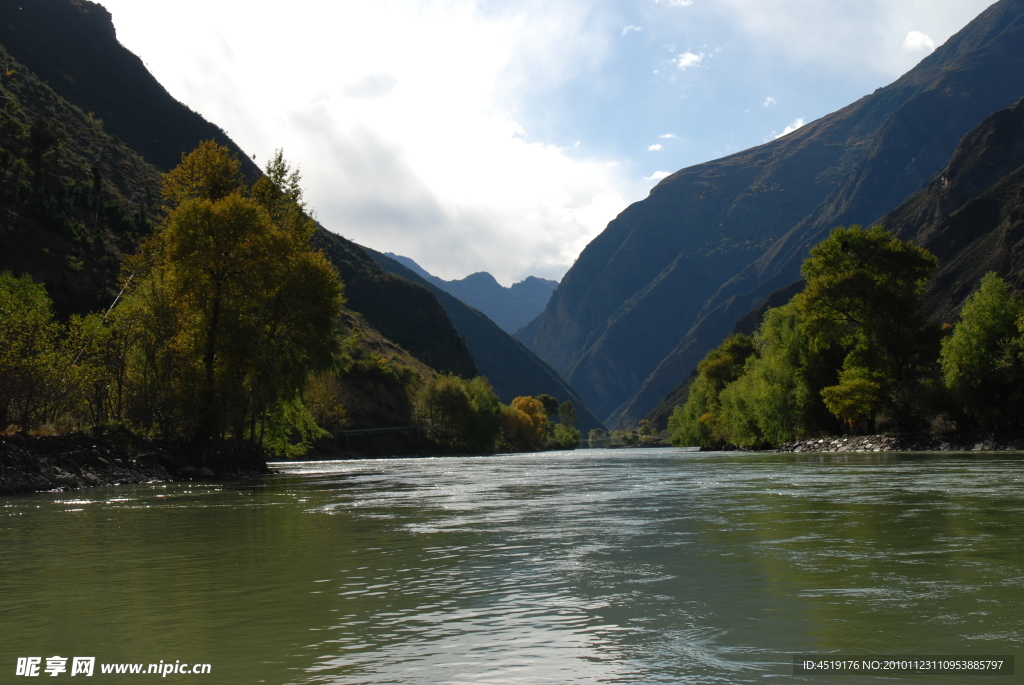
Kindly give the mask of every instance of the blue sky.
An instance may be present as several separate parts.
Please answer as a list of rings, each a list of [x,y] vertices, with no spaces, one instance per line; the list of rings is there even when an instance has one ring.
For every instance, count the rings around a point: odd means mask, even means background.
[[[119,39],[142,59],[173,95],[220,126],[262,164],[279,146],[302,169],[308,199],[319,220],[328,228],[370,247],[410,256],[434,274],[451,279],[486,269],[507,285],[528,275],[560,278],[586,244],[627,204],[642,199],[659,178],[677,169],[754,146],[850,103],[897,78],[988,6],[989,0],[570,0],[363,0],[356,2],[233,0],[100,0],[112,13]]]

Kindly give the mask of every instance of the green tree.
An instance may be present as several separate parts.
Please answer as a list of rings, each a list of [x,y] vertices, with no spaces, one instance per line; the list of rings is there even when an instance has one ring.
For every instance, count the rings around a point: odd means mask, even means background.
[[[502,417],[502,407],[486,379],[479,377],[466,381],[454,375],[440,375],[424,384],[417,399],[417,415],[429,438],[440,448],[456,452],[471,452],[484,453],[493,452],[501,433]]]
[[[29,431],[58,417],[73,404],[76,390],[72,370],[73,359],[61,338],[61,327],[54,321],[51,301],[42,284],[35,283],[28,274],[17,278],[8,271],[0,274],[0,432],[15,424],[21,431]]]
[[[730,335],[718,348],[711,351],[698,365],[698,375],[691,387],[687,402],[675,408],[669,420],[669,431],[673,444],[691,446],[714,447],[723,445],[728,442],[728,435],[722,423],[720,395],[727,385],[738,379],[743,373],[747,359],[756,353],[754,342],[750,336],[739,334]]]
[[[548,394],[541,394],[536,396],[536,399],[542,403],[545,414],[550,418],[558,415],[560,406],[556,398]]]
[[[876,412],[882,411],[900,428],[911,428],[920,420],[923,374],[938,355],[938,328],[929,324],[921,311],[921,297],[938,261],[929,251],[896,238],[877,225],[865,230],[858,226],[835,228],[827,239],[815,247],[801,269],[807,283],[801,302],[805,331],[811,348],[818,351],[838,347],[847,352],[838,384],[822,390],[828,409],[850,424],[864,419],[872,430]]]
[[[578,448],[582,442],[582,436],[580,430],[570,425],[559,423],[553,425],[553,441],[552,446],[556,446],[561,449],[570,450]]]
[[[950,336],[942,341],[940,360],[944,383],[953,401],[958,421],[966,427],[990,430],[1010,427],[1017,424],[1021,417],[1019,384],[1024,377],[1020,356],[1015,354],[1015,342],[1018,337],[1018,322],[1024,312],[1021,302],[1011,295],[1005,282],[991,271],[982,278],[979,289],[968,298],[960,313],[960,319]]]
[[[577,419],[577,414],[575,408],[570,400],[567,400],[558,406],[558,412],[559,419],[561,424],[567,426],[572,427]]]
[[[787,305],[769,310],[754,336],[757,353],[748,357],[742,375],[723,389],[720,395],[722,423],[729,442],[742,446],[777,445],[792,439],[835,429],[835,421],[823,403],[821,392],[823,388],[836,382],[836,355],[812,350],[802,329],[801,295],[796,295]]]

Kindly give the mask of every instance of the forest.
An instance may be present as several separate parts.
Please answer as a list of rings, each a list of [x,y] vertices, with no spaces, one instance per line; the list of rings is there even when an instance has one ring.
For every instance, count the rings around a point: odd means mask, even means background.
[[[922,314],[921,299],[939,261],[927,250],[896,238],[879,225],[864,229],[857,225],[837,228],[812,250],[802,266],[805,288],[786,304],[768,311],[754,335],[732,334],[701,361],[687,401],[675,409],[668,423],[672,441],[678,445],[770,447],[795,439],[850,433],[1012,429],[1019,426],[1024,408],[1024,307],[998,275],[989,272],[962,308],[956,325],[931,322]]]
[[[255,182],[246,181],[240,161],[225,147],[207,140],[163,177],[161,205],[148,210],[160,218],[136,252],[121,262],[119,295],[107,309],[59,320],[45,287],[27,275],[0,274],[0,431],[63,431],[98,426],[121,426],[137,434],[208,444],[229,439],[255,443],[274,456],[297,456],[343,432],[354,412],[353,385],[381,400],[395,425],[415,428],[421,450],[458,453],[573,448],[581,443],[574,406],[547,395],[517,397],[508,405],[501,403],[485,377],[467,379],[434,371],[364,326],[356,314],[345,310],[344,286],[334,266],[313,246],[317,225],[305,207],[300,176],[278,152]],[[27,164],[22,198],[52,213],[33,181],[43,175]],[[33,128],[29,150],[45,149]],[[140,229],[149,224],[146,216],[139,217]]]

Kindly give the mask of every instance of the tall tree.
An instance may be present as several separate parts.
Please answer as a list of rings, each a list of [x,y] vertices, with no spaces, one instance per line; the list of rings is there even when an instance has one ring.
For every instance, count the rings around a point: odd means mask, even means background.
[[[165,177],[164,196],[169,212],[138,258],[128,261],[126,269],[136,274],[127,308],[139,307],[143,318],[135,324],[158,334],[147,335],[139,359],[138,375],[171,387],[154,389],[154,417],[164,430],[207,440],[228,435],[262,441],[269,413],[299,399],[310,371],[328,365],[336,344],[333,323],[343,303],[341,283],[326,258],[308,244],[316,226],[304,212],[298,174],[290,171],[279,152],[252,189],[247,188],[240,174],[240,164],[226,148],[207,140]]]
[[[858,226],[835,228],[827,239],[812,249],[801,270],[807,284],[801,302],[805,330],[813,350],[841,347],[846,353],[838,384],[824,389],[822,393],[830,410],[850,425],[866,419],[872,429],[876,413],[881,410],[901,428],[911,427],[918,418],[922,373],[936,357],[939,338],[937,328],[928,323],[921,310],[921,299],[926,285],[937,264],[937,259],[926,250],[896,238],[877,225],[865,230]]]

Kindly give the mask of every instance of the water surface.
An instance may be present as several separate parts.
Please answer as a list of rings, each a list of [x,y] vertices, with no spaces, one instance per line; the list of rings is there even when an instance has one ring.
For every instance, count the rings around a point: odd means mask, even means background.
[[[882,654],[1013,654],[1024,655],[1024,461],[1020,454],[900,454],[776,455],[633,449],[477,457],[292,463],[275,476],[236,483],[160,484],[0,498],[0,682],[12,682],[17,656],[89,655],[101,662],[210,662],[211,676],[169,675],[168,680],[213,683],[861,683],[899,680],[792,675],[793,653]],[[97,676],[94,682],[138,682],[154,676]],[[983,682],[1021,682],[1019,675],[969,678]],[[917,682],[965,682],[953,676],[911,679]]]

